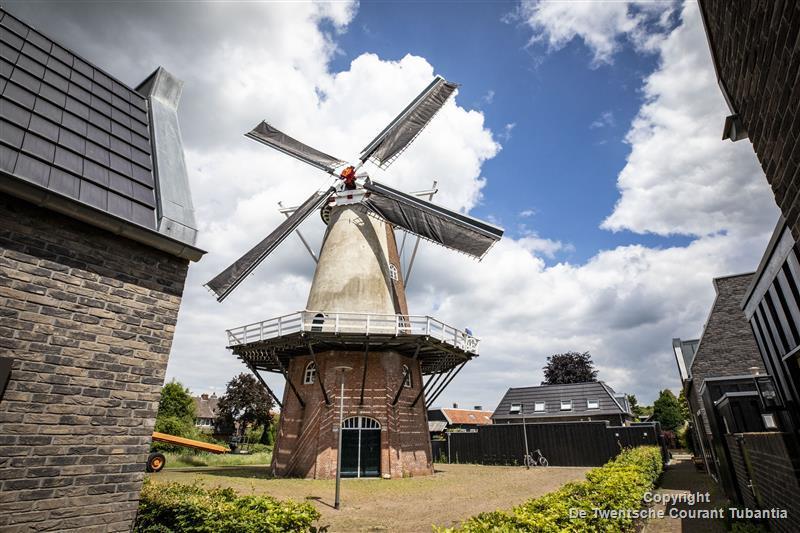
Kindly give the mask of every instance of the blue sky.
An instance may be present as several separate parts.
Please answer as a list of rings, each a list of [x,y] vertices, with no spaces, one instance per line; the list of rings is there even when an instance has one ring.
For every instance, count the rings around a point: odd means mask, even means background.
[[[547,355],[571,350],[591,352],[603,379],[618,391],[634,393],[646,404],[662,389],[680,386],[670,339],[698,337],[714,298],[712,278],[755,269],[777,217],[777,209],[749,142],[725,143],[719,137],[727,110],[716,82],[696,2],[544,2],[525,0],[518,2],[277,2],[261,3],[7,2],[8,9],[134,87],[160,64],[185,82],[179,113],[202,247],[210,253],[190,268],[167,373],[197,392],[221,392],[231,377],[247,369],[226,350],[226,329],[304,309],[314,266],[297,239],[289,239],[221,305],[201,286],[281,222],[276,201],[297,202],[328,180],[321,173],[242,137],[263,118],[295,137],[338,156],[356,153],[437,73],[463,84],[456,99],[449,103],[395,165],[374,177],[409,191],[427,187],[435,176],[441,182],[438,203],[500,222],[508,233],[480,263],[427,243],[422,244],[408,291],[410,312],[469,327],[481,337],[480,357],[468,364],[438,401],[494,407],[508,388],[539,384]],[[301,228],[314,246],[319,246],[325,227],[313,216]],[[267,376],[277,392],[284,388],[281,376]]]
[[[586,261],[600,250],[634,242],[650,246],[686,245],[687,236],[662,236],[600,229],[600,223],[610,214],[618,197],[616,179],[631,148],[623,139],[642,102],[642,80],[657,67],[658,54],[637,52],[626,42],[611,65],[591,66],[592,53],[582,41],[574,40],[553,54],[547,54],[547,44],[531,42],[532,30],[516,15],[517,5],[509,2],[482,2],[413,4],[376,2],[362,4],[347,32],[336,37],[339,49],[330,66],[335,70],[346,70],[351,60],[364,53],[375,53],[385,60],[399,60],[408,53],[427,58],[440,74],[461,84],[458,97],[462,105],[483,110],[487,126],[499,134],[503,150],[483,165],[483,175],[488,179],[482,202],[471,211],[477,216],[495,218],[513,237],[535,229],[540,235],[572,245],[546,260]],[[509,139],[502,136],[507,124],[514,124]]]

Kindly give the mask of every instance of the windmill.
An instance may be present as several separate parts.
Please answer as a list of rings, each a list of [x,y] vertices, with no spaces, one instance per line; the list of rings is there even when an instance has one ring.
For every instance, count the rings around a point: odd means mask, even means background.
[[[418,136],[458,87],[438,76],[362,150],[355,164],[314,149],[263,121],[245,135],[334,176],[329,188],[314,192],[296,208],[284,210],[287,218],[250,250],[205,285],[222,301],[302,223],[318,209],[327,227],[318,259],[301,235],[301,239],[317,264],[305,311],[228,330],[229,348],[255,373],[283,409],[272,467],[274,474],[330,478],[337,463],[330,450],[342,449],[342,471],[355,476],[424,474],[432,471],[425,405],[434,401],[470,358],[477,356],[477,339],[470,334],[426,316],[409,315],[394,229],[479,259],[502,237],[503,229],[372,180],[364,166],[368,161],[383,169],[388,168]],[[282,401],[270,390],[258,371],[280,372],[287,382]],[[346,392],[348,418],[335,416],[332,399],[337,378]],[[327,441],[330,434],[322,429],[331,426],[341,428],[342,446]],[[354,369],[345,376],[335,369]],[[400,457],[410,451],[413,458]]]

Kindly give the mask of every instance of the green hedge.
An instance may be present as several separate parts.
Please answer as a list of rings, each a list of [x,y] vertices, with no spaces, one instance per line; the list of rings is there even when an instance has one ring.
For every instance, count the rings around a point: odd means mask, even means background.
[[[306,532],[315,530],[312,525],[321,515],[311,504],[280,500],[267,496],[240,496],[232,488],[220,488],[206,489],[200,486],[175,483],[157,484],[148,479],[144,484],[134,531],[152,533],[262,533],[291,531]]]
[[[469,519],[454,529],[436,529],[440,533],[454,532],[473,533],[516,531],[525,531],[541,533],[558,532],[625,532],[633,530],[634,518],[625,516],[609,517],[595,517],[595,509],[606,510],[641,509],[645,493],[652,490],[663,469],[661,450],[657,447],[640,447],[624,450],[613,460],[588,472],[585,481],[566,484],[559,490],[525,502],[508,512],[498,511],[483,513]],[[586,511],[586,517],[570,517],[570,509]]]

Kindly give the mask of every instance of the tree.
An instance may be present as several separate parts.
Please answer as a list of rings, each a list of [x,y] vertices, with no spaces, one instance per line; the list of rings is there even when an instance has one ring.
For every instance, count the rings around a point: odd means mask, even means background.
[[[682,389],[679,395],[678,400],[681,410],[681,414],[684,420],[687,421],[691,419],[691,415],[689,405],[683,389]]]
[[[683,424],[684,420],[680,403],[673,393],[668,389],[661,391],[658,398],[653,405],[653,414],[656,421],[660,422],[663,429],[669,430],[673,430]]]
[[[196,411],[194,401],[188,388],[173,379],[162,387],[155,427],[155,431],[186,438],[197,438],[198,433],[195,425]],[[180,451],[179,447],[162,443],[153,443],[154,449],[165,451]]]
[[[216,425],[219,432],[224,433],[236,433],[241,436],[245,434],[246,429],[250,426],[267,428],[271,420],[270,411],[273,405],[271,398],[262,384],[257,381],[255,377],[250,374],[242,373],[232,379],[227,385],[226,392],[218,401]]]
[[[592,382],[597,381],[596,378],[598,373],[591,359],[591,356],[588,351],[583,353],[573,352],[568,352],[560,354],[555,354],[547,358],[547,363],[544,368],[544,374],[545,380],[542,384],[563,384]]]
[[[643,411],[641,407],[638,403],[637,397],[633,394],[627,394],[626,397],[632,413],[637,417],[641,417]]]

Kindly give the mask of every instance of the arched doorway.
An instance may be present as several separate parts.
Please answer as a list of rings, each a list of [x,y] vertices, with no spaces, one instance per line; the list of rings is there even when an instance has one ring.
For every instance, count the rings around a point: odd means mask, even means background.
[[[341,473],[342,477],[380,477],[380,423],[374,419],[362,416],[356,416],[345,419],[342,423],[342,458]]]

